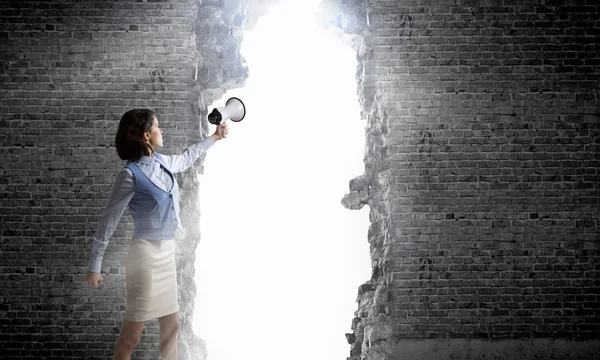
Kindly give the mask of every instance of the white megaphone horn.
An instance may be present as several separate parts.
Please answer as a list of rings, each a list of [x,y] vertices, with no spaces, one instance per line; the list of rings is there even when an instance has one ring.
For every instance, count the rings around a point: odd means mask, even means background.
[[[225,121],[229,119],[235,122],[239,122],[245,117],[246,111],[245,107],[243,103],[240,99],[235,97],[231,97],[231,98],[227,100],[225,107],[216,108],[208,115],[208,119],[211,124],[218,125]]]

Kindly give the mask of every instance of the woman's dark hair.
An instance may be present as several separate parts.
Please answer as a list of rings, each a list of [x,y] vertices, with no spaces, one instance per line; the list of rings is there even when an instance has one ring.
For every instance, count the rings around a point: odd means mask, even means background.
[[[115,139],[116,148],[118,156],[123,160],[132,160],[136,161],[140,159],[142,155],[148,155],[153,151],[146,142],[143,133],[151,131],[155,114],[153,111],[145,109],[133,109],[125,113],[122,117],[119,123],[117,133]]]

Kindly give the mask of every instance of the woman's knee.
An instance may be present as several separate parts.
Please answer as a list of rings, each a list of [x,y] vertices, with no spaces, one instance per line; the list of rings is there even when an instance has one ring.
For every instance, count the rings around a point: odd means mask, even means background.
[[[119,345],[127,349],[132,349],[136,347],[139,343],[141,339],[142,330],[143,330],[145,323],[142,322],[140,323],[131,322],[126,320],[117,341],[117,345]]]
[[[176,313],[161,318],[159,319],[160,331],[161,335],[168,337],[176,336],[178,332],[179,326],[179,321],[178,314]]]
[[[117,346],[121,346],[129,350],[133,350],[139,343],[141,338],[141,336],[137,336],[134,334],[121,334],[118,339],[117,344]]]

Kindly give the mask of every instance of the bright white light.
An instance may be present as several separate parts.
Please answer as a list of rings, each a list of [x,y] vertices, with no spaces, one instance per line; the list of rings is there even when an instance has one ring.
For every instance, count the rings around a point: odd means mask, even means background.
[[[251,74],[244,88],[230,91],[210,108],[224,106],[225,100],[234,95],[243,100],[248,113],[242,123],[229,122],[230,135],[210,149],[204,164],[205,170],[201,180],[201,223],[202,239],[197,252],[198,295],[196,301],[195,332],[207,342],[209,360],[304,360],[308,358],[315,360],[346,359],[350,349],[344,334],[349,332],[356,305],[357,287],[370,277],[369,248],[367,241],[368,208],[353,212],[342,207],[340,200],[348,190],[348,181],[364,172],[364,122],[360,118],[355,81],[356,53],[330,33],[317,27],[315,17],[318,0],[305,0],[272,7],[267,15],[261,18],[254,29],[245,33],[241,51],[247,62]]]

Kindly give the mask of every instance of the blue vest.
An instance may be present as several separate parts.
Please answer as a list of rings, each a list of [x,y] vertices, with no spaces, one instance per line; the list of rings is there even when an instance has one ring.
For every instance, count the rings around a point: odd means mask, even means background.
[[[136,189],[135,194],[129,203],[129,209],[134,221],[134,232],[133,237],[149,240],[173,240],[176,229],[183,231],[180,220],[179,199],[179,189],[176,180],[171,172],[162,164],[159,154],[154,153],[154,157],[162,166],[167,173],[173,180],[173,187],[167,191],[160,188],[151,181],[143,171],[139,168],[135,162],[129,160],[126,166],[133,172]]]

